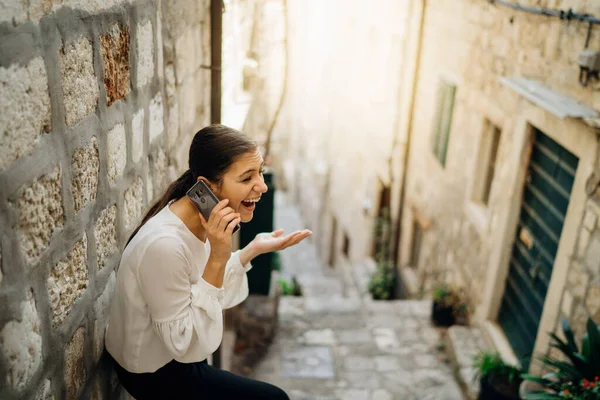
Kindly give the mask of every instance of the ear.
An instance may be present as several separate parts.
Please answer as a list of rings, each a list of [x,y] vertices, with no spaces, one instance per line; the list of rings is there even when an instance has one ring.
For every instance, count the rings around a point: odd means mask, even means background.
[[[205,184],[210,188],[213,193],[216,193],[216,189],[215,185],[212,184],[208,179],[203,176],[198,176],[197,181],[201,181],[200,180],[204,181]]]

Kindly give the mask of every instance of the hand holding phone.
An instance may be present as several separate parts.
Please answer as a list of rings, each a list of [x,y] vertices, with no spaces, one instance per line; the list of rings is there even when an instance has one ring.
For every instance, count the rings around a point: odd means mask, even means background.
[[[198,210],[204,217],[207,222],[214,208],[219,202],[219,200],[204,181],[200,180],[188,190],[186,194],[195,205]],[[240,228],[239,224],[234,228],[233,233],[237,232]]]

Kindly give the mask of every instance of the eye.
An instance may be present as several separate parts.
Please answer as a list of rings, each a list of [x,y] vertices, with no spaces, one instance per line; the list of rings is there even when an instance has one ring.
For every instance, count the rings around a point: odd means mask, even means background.
[[[263,175],[265,171],[265,168],[261,168],[259,172],[261,176],[262,175]]]
[[[243,179],[242,183],[243,182],[247,182],[251,181],[252,177],[250,175],[250,177]]]

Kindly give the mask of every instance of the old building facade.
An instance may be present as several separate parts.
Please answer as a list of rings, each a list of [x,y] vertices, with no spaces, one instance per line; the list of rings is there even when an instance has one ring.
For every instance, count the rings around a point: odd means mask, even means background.
[[[445,281],[465,289],[473,324],[481,326],[490,342],[512,359],[548,352],[548,332],[559,331],[559,320],[565,316],[581,336],[588,315],[600,322],[599,157],[597,119],[600,108],[599,82],[593,78],[581,85],[578,58],[583,49],[599,50],[600,26],[567,17],[571,13],[600,16],[599,5],[584,1],[539,1],[519,2],[525,7],[563,10],[562,18],[541,15],[482,0],[377,2],[367,9],[357,2],[325,1],[314,7],[292,0],[288,3],[289,29],[289,60],[285,104],[273,138],[275,165],[279,165],[284,184],[299,206],[320,247],[322,259],[337,267],[349,268],[348,263],[372,263],[373,226],[381,207],[390,207],[396,239],[392,242],[401,288],[413,296],[430,296],[434,286]],[[263,73],[281,74],[281,65],[261,66]],[[262,100],[275,104],[280,92],[274,91]]]
[[[548,333],[558,330],[559,319],[565,317],[571,321],[578,336],[582,336],[588,316],[600,321],[600,262],[597,221],[600,210],[600,194],[598,190],[599,154],[596,120],[600,106],[598,80],[591,80],[585,87],[580,84],[578,56],[586,48],[597,50],[600,45],[600,27],[580,21],[554,18],[480,1],[461,1],[448,5],[428,3],[422,12],[423,23],[414,104],[403,208],[400,266],[405,277],[413,271],[425,292],[442,280],[466,288],[474,323],[482,325],[490,340],[502,348],[510,347],[519,359],[547,351]],[[530,2],[533,8],[573,7],[572,12],[599,16],[600,9],[588,2]]]
[[[82,1],[26,2],[8,0],[0,4],[0,79],[2,88],[0,122],[0,219],[2,228],[0,258],[0,399],[30,398],[39,399],[111,398],[118,389],[115,375],[102,360],[104,329],[121,249],[142,214],[170,180],[187,168],[187,153],[193,132],[210,121],[210,70],[201,66],[210,63],[209,1]]]

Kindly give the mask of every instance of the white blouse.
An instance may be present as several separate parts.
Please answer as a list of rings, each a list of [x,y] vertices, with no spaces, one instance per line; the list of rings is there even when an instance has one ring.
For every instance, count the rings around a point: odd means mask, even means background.
[[[183,363],[202,361],[215,351],[221,343],[223,331],[222,310],[237,305],[248,297],[248,282],[246,274],[252,265],[242,266],[238,252],[234,252],[227,264],[222,288],[217,288],[201,278],[210,253],[210,243],[199,240],[167,206],[144,224],[125,249],[120,262],[114,294],[112,300],[105,340],[106,349],[123,368],[134,373],[154,372],[174,359]]]

